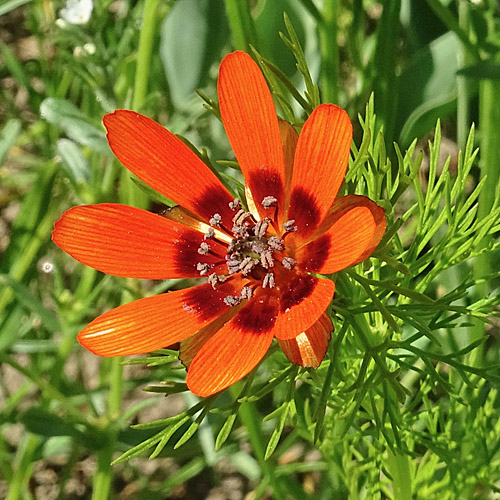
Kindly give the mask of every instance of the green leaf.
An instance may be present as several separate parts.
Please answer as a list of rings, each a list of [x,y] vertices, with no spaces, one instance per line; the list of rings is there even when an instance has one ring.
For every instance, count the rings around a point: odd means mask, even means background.
[[[85,427],[70,420],[66,420],[55,414],[39,407],[32,407],[21,414],[19,419],[29,432],[45,437],[62,436],[69,436],[86,445],[90,449],[98,450],[104,445],[106,440],[101,432],[90,427]]]
[[[63,99],[51,98],[46,98],[42,103],[40,107],[40,113],[42,117],[50,123],[64,131],[70,139],[82,145],[90,147],[95,151],[103,154],[112,155],[111,151],[106,140],[104,132],[91,125],[87,117],[72,103]]]
[[[127,461],[142,454],[146,450],[157,444],[157,446],[150,458],[155,458],[162,450],[177,429],[181,427],[186,422],[190,419],[189,415],[181,414],[171,419],[171,423],[166,428],[132,448],[128,450],[112,462],[113,465]],[[180,416],[180,419],[176,418]]]
[[[20,415],[20,420],[27,429],[31,432],[48,437],[61,435],[74,436],[74,437],[80,434],[73,425],[65,421],[59,416],[40,408],[34,407],[24,412]]]
[[[168,206],[168,207],[172,207],[176,205],[173,201],[167,198],[163,195],[149,186],[149,185],[139,179],[135,177],[130,178],[134,184],[138,186],[150,199],[161,203]]]
[[[284,11],[289,17],[290,21],[294,28],[301,45],[304,46],[306,38],[304,28],[304,13],[300,5],[294,0],[275,0],[263,2],[263,7],[256,16],[255,23],[259,43],[258,48],[260,53],[278,67],[283,73],[289,77],[293,77],[297,71],[295,58],[290,51],[284,50],[284,46],[279,34],[280,31],[284,31],[286,27],[283,18]],[[320,55],[316,55],[318,64]],[[316,37],[316,35],[313,31],[311,36]]]
[[[178,470],[167,479],[162,485],[162,490],[166,495],[173,489],[177,486],[180,485],[197,476],[204,470],[207,464],[203,457],[196,457],[191,460],[185,465]]]
[[[76,143],[68,139],[59,139],[56,144],[57,151],[63,162],[63,166],[66,173],[73,184],[77,186],[79,184],[88,182],[90,177],[90,167],[85,157]]]
[[[500,79],[500,64],[496,63],[492,61],[481,61],[481,62],[474,64],[469,65],[462,68],[456,74],[472,79],[480,80],[481,79],[492,79],[496,80]]]
[[[281,414],[278,422],[269,440],[265,453],[264,460],[267,460],[272,454],[276,448],[278,444],[283,431],[286,420],[290,407],[291,402],[286,402],[279,408],[282,408]]]
[[[58,331],[60,327],[58,319],[50,312],[46,308],[39,299],[32,294],[28,287],[17,281],[10,276],[5,274],[0,274],[0,285],[9,287],[13,290],[18,302],[24,306],[25,308],[38,315],[47,328],[53,332]]]
[[[5,158],[9,150],[12,146],[17,138],[21,130],[21,121],[17,119],[10,119],[5,125],[2,130],[0,136],[0,166],[2,165]]]
[[[205,85],[210,68],[219,55],[222,48],[227,39],[229,32],[225,16],[223,2],[214,2],[210,0],[181,0],[176,3],[162,24],[161,31],[160,56],[162,61],[174,105],[184,107],[195,94],[194,89]]]
[[[215,450],[219,450],[225,442],[229,436],[237,416],[237,413],[231,413],[226,420],[218,434],[216,439],[215,446]]]
[[[28,270],[32,268],[40,249],[50,237],[50,229],[53,225],[55,217],[52,201],[52,186],[54,181],[55,163],[43,166],[39,176],[31,189],[24,199],[20,211],[13,224],[10,234],[10,242],[0,261],[0,272],[10,275],[13,279],[21,281]],[[9,288],[0,288],[0,313],[12,299],[13,291]]]
[[[13,50],[6,44],[0,41],[0,53],[3,59],[2,65],[6,67],[10,74],[14,77],[18,84],[22,85],[28,92],[30,97],[34,94],[37,95],[30,83],[29,77],[26,72],[23,66],[20,62]]]
[[[0,16],[1,16],[21,6],[31,2],[33,0],[8,0],[1,2],[0,9]]]
[[[448,32],[432,42],[411,58],[399,79],[398,92],[398,110],[399,122],[396,129],[401,130],[399,147],[407,147],[415,137],[421,137],[433,129],[437,119],[447,117],[456,107],[456,73],[458,66],[456,55],[460,48],[460,42],[454,33]]]

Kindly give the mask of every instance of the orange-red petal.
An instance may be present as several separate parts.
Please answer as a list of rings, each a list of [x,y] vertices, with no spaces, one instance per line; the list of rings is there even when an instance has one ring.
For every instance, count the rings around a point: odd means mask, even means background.
[[[326,215],[334,200],[343,181],[347,167],[352,137],[352,124],[347,114],[343,109],[331,104],[322,104],[315,109],[305,123],[299,137],[295,153],[289,208],[287,219],[294,219],[299,231],[291,235],[294,241],[302,241],[311,235]]]
[[[283,212],[285,177],[284,154],[276,112],[270,92],[261,71],[249,55],[240,50],[225,57],[220,66],[218,84],[219,101],[222,120],[229,140],[242,171],[247,185],[250,189],[261,218],[272,215],[272,209],[262,208],[262,200],[267,196],[275,197],[278,201],[278,208]]]
[[[335,221],[327,232],[299,249],[295,257],[301,269],[310,272],[328,274],[336,272],[356,263],[365,252],[373,240],[376,227],[374,215],[368,206],[356,206],[347,211]]]
[[[252,299],[239,310],[237,314],[216,333],[208,336],[208,340],[202,339],[196,347],[198,351],[191,363],[188,371],[187,384],[191,391],[200,396],[207,396],[220,391],[235,383],[249,373],[259,362],[267,351],[274,336],[283,339],[293,338],[303,331],[312,327],[323,314],[333,296],[334,285],[332,281],[295,273],[289,273],[288,280],[270,293],[263,289],[258,289]]]
[[[221,329],[224,324],[237,313],[238,309],[232,307],[228,312],[217,318],[212,322],[191,336],[186,338],[180,342],[179,354],[179,358],[183,365],[188,368],[194,358],[206,342]]]
[[[240,314],[247,308],[254,309],[253,299],[230,321],[225,325],[203,345],[190,364],[187,376],[187,384],[190,390],[195,394],[202,397],[206,397],[221,391],[243,378],[258,364],[267,352],[273,339],[272,328],[259,331],[247,328],[245,322],[240,322]]]
[[[335,285],[333,281],[301,273],[289,272],[286,277],[280,276],[278,288],[279,292],[279,313],[274,324],[274,335],[279,339],[285,340],[293,338],[308,329],[318,320],[328,307],[334,295]]]
[[[232,224],[231,220],[234,214],[227,204],[233,199],[227,190],[215,175],[189,147],[173,134],[150,118],[129,110],[118,110],[105,116],[103,120],[108,132],[107,138],[111,148],[122,164],[144,182],[165,196],[207,220],[216,213],[221,214],[223,224],[231,230]]]
[[[119,204],[100,204],[74,207],[65,212],[55,225],[52,235],[53,241],[61,248],[80,262],[105,273],[131,278],[160,279],[191,277],[201,277],[197,266],[199,262],[214,266],[212,272],[223,270],[226,246],[216,241],[210,241],[210,252],[205,255],[199,255],[198,250],[204,239],[203,233],[144,210]]]
[[[311,327],[294,338],[287,340],[278,340],[281,348],[289,360],[294,364],[306,367],[317,368],[323,359],[326,352],[333,328],[332,322],[328,314],[323,314],[317,322]]]
[[[147,353],[153,350],[168,346],[189,337],[220,316],[231,310],[224,302],[224,296],[239,294],[241,287],[241,281],[235,278],[221,284],[214,290],[211,285],[207,284],[142,299],[120,306],[101,315],[84,328],[77,337],[80,344],[95,354],[105,357]]]
[[[377,247],[382,239],[386,229],[386,217],[384,209],[380,207],[367,198],[365,199],[372,204],[371,208],[374,219],[376,227],[371,240],[364,252],[357,258],[353,264],[357,264],[363,261],[369,257]]]

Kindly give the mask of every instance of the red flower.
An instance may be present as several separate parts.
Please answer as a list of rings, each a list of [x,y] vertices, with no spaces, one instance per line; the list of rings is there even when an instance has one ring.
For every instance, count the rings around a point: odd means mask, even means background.
[[[86,348],[102,357],[145,353],[181,341],[181,358],[188,367],[187,384],[192,392],[204,397],[222,390],[244,377],[261,361],[275,336],[291,362],[305,366],[318,366],[324,356],[333,326],[326,310],[334,294],[334,282],[314,275],[334,273],[366,259],[378,244],[385,230],[385,212],[367,197],[349,195],[335,200],[346,172],[353,129],[346,112],[334,105],[324,104],[314,110],[298,136],[290,124],[278,120],[270,93],[260,69],[247,54],[238,51],[227,56],[220,66],[218,89],[222,121],[246,182],[246,206],[235,200],[208,167],[177,137],[152,120],[133,111],[119,110],[104,117],[109,145],[119,160],[144,182],[180,205],[162,216],[116,203],[72,207],[56,222],[52,240],[79,261],[100,271],[119,276],[144,279],[209,278],[204,284],[131,302],[101,315],[80,332],[77,339]]]

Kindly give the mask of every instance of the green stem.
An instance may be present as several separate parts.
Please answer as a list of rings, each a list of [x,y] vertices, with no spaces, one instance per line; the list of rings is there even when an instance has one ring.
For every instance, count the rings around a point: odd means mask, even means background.
[[[465,150],[466,143],[470,128],[469,105],[469,82],[464,76],[457,76],[457,141],[459,149]],[[458,2],[459,25],[467,34],[469,25],[469,5],[465,2]],[[460,66],[463,67],[472,61],[469,54],[462,45],[459,56],[460,58]]]
[[[375,111],[377,118],[381,119],[384,126],[385,136],[388,138],[393,138],[395,114],[397,107],[396,77],[395,73],[396,63],[396,49],[397,45],[395,41],[398,37],[398,33],[400,26],[399,17],[400,19],[401,0],[385,0],[383,3],[383,12],[379,24],[377,36],[377,43],[373,60],[372,65],[373,70],[372,74],[374,95],[376,96],[375,103]]]
[[[249,2],[240,0],[225,0],[226,11],[235,46],[239,50],[249,52],[249,46],[251,45],[258,49],[256,29],[250,11]]]
[[[157,20],[157,8],[160,0],[146,0],[144,6],[143,21],[140,34],[135,77],[133,101],[132,105],[133,109],[139,111],[143,106],[147,92],[151,63],[152,50]]]
[[[111,464],[115,447],[117,436],[117,430],[114,424],[115,420],[119,417],[122,397],[123,379],[123,367],[121,363],[121,358],[111,358],[110,381],[110,390],[108,398],[108,426],[106,430],[107,438],[105,445],[99,451],[97,457],[97,471],[94,477],[92,500],[108,500],[113,477],[113,473]]]
[[[95,282],[97,277],[97,271],[90,267],[83,267],[82,272],[80,280],[74,294],[75,300],[82,300],[90,294],[92,290],[95,286]]]
[[[121,405],[123,386],[123,367],[121,362],[121,358],[113,358],[111,362],[110,389],[108,404],[108,413],[110,419],[115,419],[119,416]]]
[[[487,181],[484,185],[479,196],[478,205],[478,219],[480,220],[490,213],[495,203],[498,184],[500,180],[500,171],[497,167],[500,163],[500,149],[498,145],[500,141],[500,130],[497,125],[500,121],[500,109],[497,104],[500,100],[500,82],[492,80],[485,80],[480,82],[479,91],[479,118],[481,134],[480,149],[481,161],[480,159],[481,177],[487,176]],[[478,280],[490,274],[493,268],[491,257],[491,253],[486,253],[476,258],[474,270],[474,278]],[[473,342],[485,336],[485,326],[483,322],[475,321],[470,333],[469,342]],[[478,297],[483,298],[487,296],[489,292],[488,282],[484,282],[476,285],[476,293]],[[482,348],[478,347],[472,356],[472,363],[476,366],[480,365],[482,354]],[[484,248],[490,243],[492,237],[485,237],[483,243]]]
[[[249,439],[262,472],[267,479],[273,490],[273,498],[278,500],[285,499],[286,495],[283,486],[275,474],[274,465],[272,460],[265,461],[266,441],[261,431],[262,429],[262,417],[258,412],[254,403],[242,403],[239,408],[238,414],[241,421],[248,433]],[[230,387],[230,393],[235,398],[239,396],[241,391],[241,383],[237,383]]]
[[[322,13],[323,21],[319,26],[319,32],[321,56],[321,69],[320,84],[322,96],[322,102],[333,103],[338,103],[339,73],[339,57],[337,41],[337,33],[338,29],[337,22],[339,10],[339,0],[325,0]]]
[[[113,453],[114,439],[109,439],[108,443],[99,452],[97,458],[97,470],[93,480],[93,488],[91,500],[108,500],[111,487],[112,477],[111,465]]]

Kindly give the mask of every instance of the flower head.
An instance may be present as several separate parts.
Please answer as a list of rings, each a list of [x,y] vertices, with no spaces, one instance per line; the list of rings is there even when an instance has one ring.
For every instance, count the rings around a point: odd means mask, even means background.
[[[140,179],[180,205],[162,215],[114,203],[73,207],[55,224],[53,241],[79,261],[106,273],[132,278],[204,278],[206,282],[190,288],[141,299],[102,314],[81,331],[77,340],[89,350],[103,357],[144,353],[181,341],[180,357],[188,368],[187,383],[191,391],[203,397],[221,391],[249,373],[262,360],[275,336],[291,362],[305,366],[318,366],[324,356],[333,326],[326,310],[334,295],[334,281],[315,276],[334,273],[367,258],[379,243],[385,229],[385,212],[367,197],[350,195],[336,199],[347,167],[353,128],[345,110],[327,103],[316,108],[305,123],[299,136],[290,124],[278,120],[270,92],[259,68],[248,54],[238,51],[227,56],[221,64],[218,84],[221,118],[244,177],[246,200],[235,200],[211,170],[177,137],[152,120],[133,111],[119,110],[104,117],[109,145],[119,160]]]

